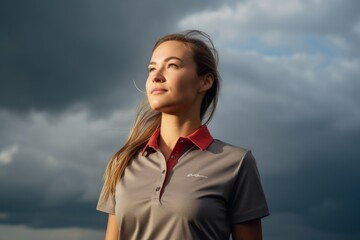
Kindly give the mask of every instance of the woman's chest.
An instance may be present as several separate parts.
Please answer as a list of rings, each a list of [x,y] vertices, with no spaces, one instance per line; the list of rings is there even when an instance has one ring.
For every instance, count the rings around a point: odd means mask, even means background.
[[[141,215],[151,215],[154,208],[160,207],[172,216],[177,216],[184,217],[189,220],[201,218],[216,217],[215,215],[226,215],[227,211],[227,204],[230,196],[235,173],[232,166],[224,165],[219,157],[210,155],[201,156],[195,152],[189,154],[180,158],[166,178],[166,162],[156,156],[145,158],[140,157],[136,159],[128,166],[123,177],[117,186],[116,191],[116,208],[119,213],[132,216]]]

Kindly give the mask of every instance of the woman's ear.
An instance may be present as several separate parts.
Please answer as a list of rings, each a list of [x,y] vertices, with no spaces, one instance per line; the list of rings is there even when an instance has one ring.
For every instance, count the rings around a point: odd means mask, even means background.
[[[211,88],[213,84],[214,80],[213,74],[208,73],[203,76],[202,75],[200,87],[199,90],[199,92],[205,92]]]

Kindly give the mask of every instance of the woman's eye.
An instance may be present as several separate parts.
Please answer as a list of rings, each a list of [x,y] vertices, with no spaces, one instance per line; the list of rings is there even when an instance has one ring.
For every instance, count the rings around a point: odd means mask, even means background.
[[[170,68],[175,68],[175,69],[179,68],[178,65],[174,64],[175,63],[171,63],[167,66]]]
[[[148,68],[148,72],[151,72],[155,70],[155,68]]]

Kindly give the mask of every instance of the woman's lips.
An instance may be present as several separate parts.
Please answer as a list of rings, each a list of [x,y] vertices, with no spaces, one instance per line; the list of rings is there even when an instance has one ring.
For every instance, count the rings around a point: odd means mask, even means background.
[[[155,88],[151,90],[151,94],[155,95],[160,94],[161,94],[167,91],[166,89],[162,88]]]

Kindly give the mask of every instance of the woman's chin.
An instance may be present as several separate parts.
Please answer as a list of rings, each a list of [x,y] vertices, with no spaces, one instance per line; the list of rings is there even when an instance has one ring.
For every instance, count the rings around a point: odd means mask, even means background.
[[[150,105],[151,108],[155,111],[160,112],[165,114],[174,115],[178,115],[175,113],[179,112],[175,110],[173,106],[155,105]]]
[[[155,102],[150,102],[149,104],[152,109],[156,111],[162,112],[166,112],[170,110],[171,110],[172,106],[169,104],[168,103],[166,104],[162,102],[158,101],[153,101]]]

